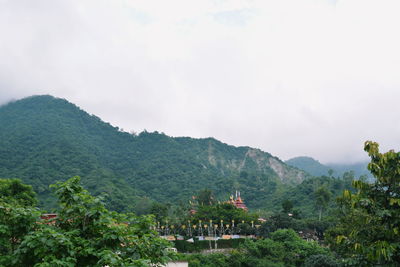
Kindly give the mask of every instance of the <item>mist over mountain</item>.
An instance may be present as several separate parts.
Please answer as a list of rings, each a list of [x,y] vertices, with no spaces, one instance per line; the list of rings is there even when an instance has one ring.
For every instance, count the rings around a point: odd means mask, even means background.
[[[321,176],[325,175],[326,176],[330,175],[330,170],[333,171],[332,175],[336,177],[341,176],[346,172],[353,171],[355,176],[358,177],[362,175],[365,175],[372,179],[371,173],[367,169],[368,162],[364,162],[349,164],[333,164],[335,163],[327,164],[322,164],[317,160],[310,157],[301,156],[299,157],[295,157],[284,162],[289,165],[305,171],[310,174],[314,176]]]
[[[360,162],[358,163],[348,164],[344,164],[330,163],[325,165],[327,166],[334,170],[334,173],[340,176],[349,171],[354,171],[355,176],[358,177],[362,175],[365,175],[371,178],[373,177],[369,170],[367,168],[369,162]]]
[[[155,200],[166,203],[175,203],[186,201],[199,190],[206,188],[213,190],[219,198],[225,198],[235,190],[241,190],[250,208],[259,208],[280,186],[299,184],[308,176],[306,172],[291,167],[269,153],[250,147],[234,147],[212,138],[198,139],[187,137],[170,137],[162,133],[145,131],[137,135],[125,132],[84,111],[66,100],[47,95],[29,97],[0,106],[0,178],[21,178],[25,183],[33,185],[34,189],[39,195],[42,207],[51,208],[55,203],[49,185],[76,175],[81,176],[83,184],[94,194],[106,194],[106,203],[114,210],[134,210],[145,201]]]

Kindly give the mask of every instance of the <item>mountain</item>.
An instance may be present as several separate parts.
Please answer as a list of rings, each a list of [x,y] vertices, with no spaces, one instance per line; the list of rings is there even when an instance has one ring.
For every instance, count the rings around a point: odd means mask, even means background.
[[[81,176],[84,186],[94,194],[106,193],[105,199],[110,208],[118,211],[137,210],[148,201],[154,200],[166,203],[186,202],[193,194],[204,188],[212,189],[219,198],[226,199],[233,190],[240,190],[250,208],[258,208],[283,184],[298,184],[308,176],[305,172],[290,166],[268,153],[255,148],[230,146],[213,138],[197,139],[186,137],[173,138],[158,132],[149,133],[145,131],[137,135],[126,133],[95,116],[87,113],[66,100],[46,95],[30,97],[0,106],[0,178],[21,178],[24,182],[33,186],[44,208],[51,208],[55,203],[48,185],[76,175]]]
[[[300,157],[295,157],[284,162],[289,165],[305,171],[310,174],[314,176],[319,176],[328,175],[328,173],[330,168],[329,167],[322,164],[318,161],[310,157],[307,157],[304,156]]]
[[[289,165],[305,171],[310,174],[314,176],[324,176],[322,175],[328,176],[331,169],[333,176],[337,176],[341,177],[346,172],[350,172],[350,171],[354,172],[354,176],[357,177],[364,175],[372,179],[371,173],[367,169],[368,162],[364,162],[351,164],[325,164],[327,165],[322,164],[318,161],[310,157],[300,156],[302,157],[295,157],[284,162]]]
[[[373,179],[373,176],[367,168],[369,162],[358,162],[360,163],[347,164],[343,164],[331,163],[326,165],[328,166],[334,170],[337,175],[341,176],[346,172],[353,171],[356,178],[357,177],[364,175],[362,176],[367,176],[370,180]]]

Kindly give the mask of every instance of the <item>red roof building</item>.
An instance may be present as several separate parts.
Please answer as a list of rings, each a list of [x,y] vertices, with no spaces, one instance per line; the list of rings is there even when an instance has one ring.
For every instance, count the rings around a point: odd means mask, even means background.
[[[234,199],[232,195],[230,198],[229,203],[230,203],[236,207],[242,209],[246,211],[248,211],[248,209],[244,202],[241,198],[240,196],[240,192],[236,191],[236,198]]]

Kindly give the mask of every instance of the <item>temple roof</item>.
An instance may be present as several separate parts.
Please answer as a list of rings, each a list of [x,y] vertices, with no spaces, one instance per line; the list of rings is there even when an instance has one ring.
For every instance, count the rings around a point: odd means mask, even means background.
[[[231,196],[229,202],[230,203],[235,206],[235,207],[240,208],[246,211],[248,210],[248,209],[244,202],[241,198],[240,196],[240,192],[236,191],[236,196],[235,200],[231,194]]]

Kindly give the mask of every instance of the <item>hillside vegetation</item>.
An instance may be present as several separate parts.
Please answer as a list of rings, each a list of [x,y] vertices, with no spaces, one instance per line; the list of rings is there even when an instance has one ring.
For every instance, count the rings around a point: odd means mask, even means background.
[[[80,176],[85,187],[95,195],[105,193],[108,207],[118,211],[135,210],[138,204],[153,200],[165,203],[179,203],[187,201],[194,193],[204,188],[208,188],[214,191],[217,197],[224,199],[236,189],[245,192],[246,204],[251,208],[259,208],[277,191],[284,185],[294,185],[303,181],[308,176],[305,172],[287,165],[277,158],[268,153],[254,148],[230,146],[212,138],[200,139],[185,137],[174,138],[158,132],[143,132],[138,135],[126,133],[94,116],[87,113],[66,100],[46,95],[26,98],[0,107],[0,178],[18,178],[31,185],[38,194],[41,205],[49,209],[55,205],[54,198],[48,188],[50,184],[74,176]]]
[[[354,172],[354,175],[358,177],[364,175],[371,179],[372,175],[367,168],[368,162],[364,162],[349,164],[341,164],[337,163],[333,164],[334,163],[328,164],[322,164],[317,160],[310,157],[301,156],[299,157],[295,157],[284,162],[289,165],[305,171],[310,174],[314,176],[322,176],[326,175],[335,176],[341,176],[345,173],[350,171]]]

